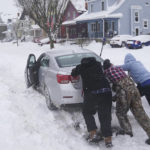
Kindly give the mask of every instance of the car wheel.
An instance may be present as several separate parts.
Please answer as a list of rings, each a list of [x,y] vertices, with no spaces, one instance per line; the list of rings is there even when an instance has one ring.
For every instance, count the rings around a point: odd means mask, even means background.
[[[114,48],[114,45],[111,45],[111,48]]]
[[[53,103],[50,96],[48,88],[45,86],[44,90],[44,94],[46,101],[47,107],[51,110],[57,110],[57,108]]]

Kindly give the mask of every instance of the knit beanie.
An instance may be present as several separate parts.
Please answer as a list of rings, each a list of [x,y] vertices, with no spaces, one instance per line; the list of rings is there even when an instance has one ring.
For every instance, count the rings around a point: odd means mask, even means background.
[[[112,64],[111,63],[109,59],[105,59],[103,63],[103,69],[105,70],[109,68],[109,66],[110,68]]]

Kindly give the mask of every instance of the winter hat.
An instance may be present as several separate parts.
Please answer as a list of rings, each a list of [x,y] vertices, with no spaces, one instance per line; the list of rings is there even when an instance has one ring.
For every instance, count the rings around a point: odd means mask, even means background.
[[[110,68],[112,64],[111,63],[109,59],[105,59],[103,63],[103,69],[105,70],[109,68],[109,66]]]

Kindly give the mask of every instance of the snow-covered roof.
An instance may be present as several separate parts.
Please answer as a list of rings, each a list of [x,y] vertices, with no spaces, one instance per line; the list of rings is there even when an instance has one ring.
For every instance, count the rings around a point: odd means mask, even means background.
[[[4,23],[0,23],[0,26],[8,26]]]
[[[75,19],[75,21],[81,21],[92,20],[102,18],[120,18],[124,15],[121,13],[117,13],[111,14],[105,11],[106,12],[100,12],[90,13],[86,12],[80,16]]]
[[[103,18],[120,18],[124,15],[121,13],[112,13],[122,6],[122,4],[126,1],[124,0],[120,0],[119,2],[117,1],[111,6],[107,8],[107,11],[103,11],[90,13],[86,12],[75,19],[76,21],[95,20],[93,19]]]
[[[41,28],[37,25],[32,25],[30,26],[34,29],[39,29]]]
[[[86,11],[85,6],[85,0],[71,0],[71,1],[75,8],[79,11]]]
[[[75,25],[76,23],[76,21],[74,20],[69,20],[71,21],[66,21],[61,24],[63,25]]]

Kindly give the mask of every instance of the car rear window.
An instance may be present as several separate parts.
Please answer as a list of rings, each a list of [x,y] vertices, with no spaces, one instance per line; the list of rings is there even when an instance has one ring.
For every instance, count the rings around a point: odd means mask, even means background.
[[[89,57],[95,57],[97,61],[101,62],[103,61],[102,58],[101,58],[95,54],[93,53],[80,53],[76,54],[64,55],[55,57],[57,63],[60,68],[66,67],[70,67],[75,66],[81,63],[82,58]]]
[[[134,42],[134,40],[129,40],[128,39],[127,44],[133,44]]]

